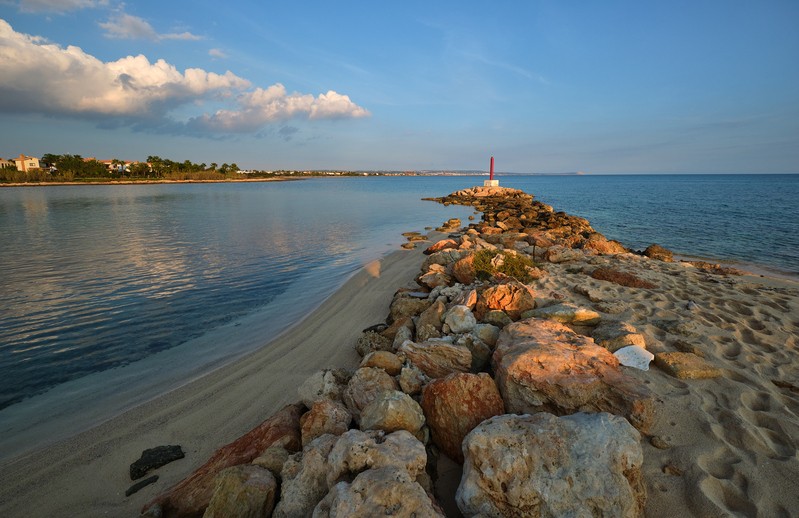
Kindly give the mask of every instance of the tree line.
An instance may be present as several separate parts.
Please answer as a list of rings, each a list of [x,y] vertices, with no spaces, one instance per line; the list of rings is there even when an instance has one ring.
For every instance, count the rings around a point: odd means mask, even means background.
[[[79,154],[58,154],[46,153],[40,160],[40,169],[26,172],[19,171],[13,166],[0,168],[0,182],[11,183],[37,182],[102,181],[121,179],[133,180],[141,179],[190,180],[221,180],[234,177],[239,169],[238,164],[194,163],[189,160],[179,162],[157,156],[148,156],[146,162],[127,163],[122,160],[115,158],[111,161],[112,167],[95,159],[85,159]]]

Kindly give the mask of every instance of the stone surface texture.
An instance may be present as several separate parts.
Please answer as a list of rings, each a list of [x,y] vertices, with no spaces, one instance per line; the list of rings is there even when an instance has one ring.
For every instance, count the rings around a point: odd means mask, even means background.
[[[328,465],[327,458],[332,448],[340,438],[332,435],[323,435],[313,441],[300,452],[292,456],[286,461],[281,472],[281,482],[280,497],[272,515],[276,518],[292,518],[300,516],[310,516],[318,503],[327,493],[329,488],[327,482]]]
[[[507,412],[520,413],[551,412],[559,416],[580,411],[607,412],[625,417],[639,430],[647,432],[654,418],[654,396],[642,382],[621,372],[618,361],[607,349],[597,346],[592,339],[575,333],[565,325],[549,320],[530,319],[506,326],[501,333],[492,359],[497,383],[504,400]]]
[[[395,376],[399,374],[403,365],[402,360],[394,353],[387,351],[375,351],[365,356],[361,362],[360,367],[373,367],[382,369],[391,376]]]
[[[517,281],[511,281],[504,284],[489,287],[482,292],[479,297],[475,312],[478,319],[481,319],[488,311],[495,310],[499,310],[505,313],[513,320],[518,320],[523,312],[530,310],[535,308],[535,296],[532,290],[527,286]]]
[[[434,380],[424,387],[422,398],[422,408],[431,432],[432,441],[448,456],[459,463],[463,463],[463,455],[461,447],[464,438],[474,427],[487,418],[505,413],[504,403],[493,379],[486,373],[475,374],[461,373]]]
[[[343,393],[343,400],[356,422],[360,422],[361,411],[383,391],[391,390],[395,390],[399,388],[396,380],[382,369],[371,367],[364,367],[357,370],[353,375]]]
[[[399,347],[399,352],[405,355],[407,359],[426,375],[431,378],[443,377],[454,372],[469,372],[472,363],[471,353],[468,348],[441,341],[431,341],[420,343],[406,341]]]
[[[544,412],[533,415],[505,415],[492,418],[478,425],[466,438],[464,445],[465,459],[463,476],[455,498],[464,517],[615,517],[632,518],[642,516],[646,495],[640,471],[643,460],[639,433],[623,419],[606,413],[592,414],[580,413],[560,418]]]
[[[405,470],[394,467],[384,467],[365,471],[357,475],[351,484],[343,481],[334,486],[325,498],[318,504],[313,513],[313,518],[371,518],[381,516],[390,516],[400,518],[414,518],[444,516],[420,484],[413,479]]]
[[[325,434],[340,435],[348,430],[352,419],[352,414],[343,403],[327,399],[315,402],[311,409],[302,416],[300,420],[302,441],[303,446],[307,445],[313,440]]]
[[[360,424],[361,430],[381,430],[388,433],[400,430],[405,430],[413,434],[417,433],[425,423],[425,417],[419,404],[412,398],[403,392],[395,390],[382,392],[362,410]]]
[[[686,352],[665,352],[656,354],[654,360],[656,365],[670,375],[679,379],[706,379],[720,377],[723,373],[720,369],[713,366],[705,360],[694,354]]]
[[[251,464],[231,467],[224,470],[216,476],[214,493],[202,518],[267,518],[271,516],[274,508],[277,486],[275,478],[269,470]]]

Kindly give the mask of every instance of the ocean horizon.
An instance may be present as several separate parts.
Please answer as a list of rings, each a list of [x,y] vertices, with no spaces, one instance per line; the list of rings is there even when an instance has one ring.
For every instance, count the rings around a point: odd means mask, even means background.
[[[482,183],[482,177],[433,176],[423,177],[312,178],[297,182],[36,187],[0,190],[0,228],[5,240],[0,255],[3,281],[0,285],[0,433],[18,438],[56,410],[113,396],[115,404],[104,409],[120,412],[258,348],[307,314],[365,264],[398,248],[404,231],[421,231],[457,216],[466,224],[472,209],[420,201]],[[588,219],[596,230],[636,250],[655,242],[685,256],[752,266],[756,270],[799,279],[798,176],[784,175],[498,175],[502,186],[523,189],[556,209]],[[88,425],[112,416],[90,413]]]

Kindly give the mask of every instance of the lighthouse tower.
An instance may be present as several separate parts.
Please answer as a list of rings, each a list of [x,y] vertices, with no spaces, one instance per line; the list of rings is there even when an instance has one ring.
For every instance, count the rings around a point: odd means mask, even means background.
[[[490,161],[490,173],[489,180],[484,180],[484,187],[499,187],[499,180],[494,180],[494,158],[495,157],[491,156]]]

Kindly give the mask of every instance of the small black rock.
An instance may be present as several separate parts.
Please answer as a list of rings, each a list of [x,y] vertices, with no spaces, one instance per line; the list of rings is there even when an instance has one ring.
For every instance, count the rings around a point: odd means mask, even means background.
[[[184,453],[180,445],[166,445],[144,450],[139,460],[136,461],[130,465],[130,477],[132,481],[142,477],[150,470],[155,469],[171,462],[185,457]]]
[[[144,487],[153,483],[159,479],[158,475],[154,475],[136,483],[126,490],[125,494],[127,498],[128,497],[137,492]]]

